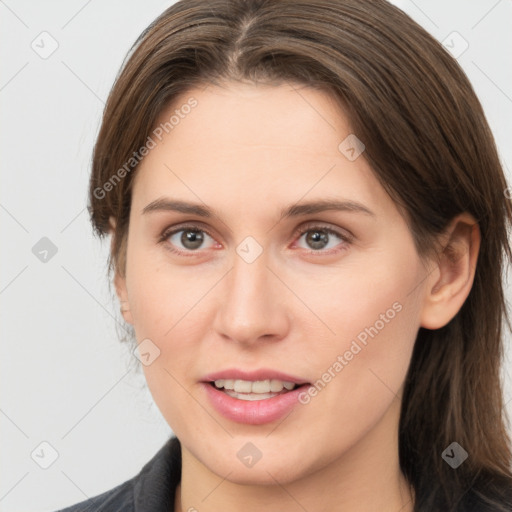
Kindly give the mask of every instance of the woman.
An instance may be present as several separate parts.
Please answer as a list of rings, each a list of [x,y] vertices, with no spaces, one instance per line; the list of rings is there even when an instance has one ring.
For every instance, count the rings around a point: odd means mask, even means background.
[[[132,327],[150,391],[175,435],[134,479],[68,510],[228,511],[233,510],[454,511],[504,511],[512,509],[511,454],[500,383],[503,319],[508,321],[501,278],[505,260],[511,256],[507,233],[512,211],[505,194],[507,186],[492,137],[479,102],[459,65],[431,36],[398,9],[381,0],[296,1],[258,0],[187,0],[173,5],[147,28],[136,43],[109,96],[94,153],[90,190],[90,215],[99,236],[112,235],[111,268],[124,319]]]

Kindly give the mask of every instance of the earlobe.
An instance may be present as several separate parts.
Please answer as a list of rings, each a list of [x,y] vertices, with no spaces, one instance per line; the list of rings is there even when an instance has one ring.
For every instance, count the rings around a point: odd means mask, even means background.
[[[480,231],[476,220],[469,213],[464,213],[454,218],[443,235],[442,244],[444,248],[439,255],[439,261],[434,269],[430,271],[426,281],[425,292],[420,321],[421,327],[434,330],[445,326],[459,311],[469,294],[473,283],[480,244]]]
[[[109,234],[113,235],[116,225],[116,221],[114,217],[113,216],[109,216]]]
[[[120,311],[125,321],[130,324],[133,324],[133,319],[130,307],[126,285],[126,278],[122,277],[117,270],[114,279],[114,283],[117,295],[119,299],[120,305]]]
[[[120,311],[124,319],[128,323],[133,324],[133,318],[131,313],[126,284],[126,278],[120,275],[119,270],[115,269],[114,285],[120,304]],[[111,246],[110,251],[112,256],[114,252],[115,231],[116,223],[115,218],[111,216],[109,219],[109,225],[110,227],[109,232],[111,236]]]

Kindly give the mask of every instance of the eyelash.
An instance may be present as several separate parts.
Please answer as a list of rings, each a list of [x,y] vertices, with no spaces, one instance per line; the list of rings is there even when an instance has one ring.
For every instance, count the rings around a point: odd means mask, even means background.
[[[183,251],[175,248],[168,242],[168,238],[173,235],[182,231],[193,231],[205,233],[213,239],[216,238],[206,229],[193,224],[190,224],[166,229],[159,237],[159,243],[165,244],[165,248],[173,253],[187,257],[194,257],[202,250],[191,250]],[[300,227],[294,233],[293,237],[302,237],[305,233],[317,231],[321,231],[337,237],[346,244],[350,244],[352,240],[352,236],[345,235],[340,232],[329,227],[317,224]],[[334,254],[348,249],[345,247],[340,249],[316,250],[311,250],[307,251],[307,254],[324,256]]]

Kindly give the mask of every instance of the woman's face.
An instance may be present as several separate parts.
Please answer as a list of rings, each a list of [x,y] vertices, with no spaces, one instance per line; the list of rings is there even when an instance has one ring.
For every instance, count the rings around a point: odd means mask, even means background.
[[[342,111],[326,93],[300,86],[227,85],[198,88],[183,95],[161,117],[160,122],[173,121],[151,135],[154,143],[139,167],[134,184],[128,236],[126,278],[115,278],[119,295],[130,305],[124,318],[134,325],[148,384],[158,407],[187,452],[205,468],[234,482],[276,483],[271,475],[279,475],[281,484],[295,480],[337,461],[353,459],[352,464],[386,446],[391,458],[397,455],[397,429],[402,389],[421,317],[425,269],[418,256],[408,226],[366,163],[363,145],[355,139]],[[283,384],[289,382],[303,385],[289,392]],[[225,388],[217,390],[211,380],[224,381]]]

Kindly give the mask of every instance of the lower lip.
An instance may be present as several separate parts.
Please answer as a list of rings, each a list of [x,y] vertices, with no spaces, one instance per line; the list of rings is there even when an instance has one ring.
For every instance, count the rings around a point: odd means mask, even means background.
[[[302,385],[293,390],[271,398],[250,401],[234,398],[219,390],[212,385],[204,382],[202,384],[209,399],[215,409],[221,414],[230,420],[235,422],[256,425],[268,423],[279,419],[291,411],[298,402],[298,395],[311,385],[308,384]]]

